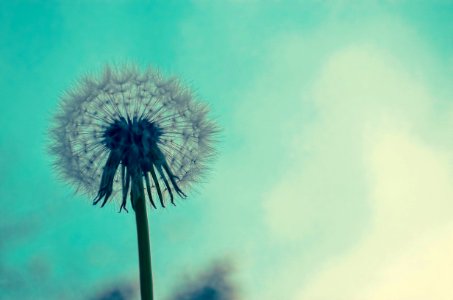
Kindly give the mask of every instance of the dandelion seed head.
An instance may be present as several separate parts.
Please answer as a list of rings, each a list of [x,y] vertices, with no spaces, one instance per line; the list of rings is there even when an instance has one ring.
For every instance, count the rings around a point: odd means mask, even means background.
[[[205,171],[207,163],[213,155],[213,144],[217,128],[214,122],[207,118],[208,110],[206,106],[194,100],[192,93],[175,78],[166,79],[157,72],[148,68],[144,73],[134,66],[115,70],[107,66],[100,78],[86,77],[81,80],[75,89],[68,91],[62,98],[61,106],[54,119],[54,125],[51,131],[52,141],[50,149],[55,158],[55,165],[63,177],[71,182],[80,190],[95,196],[95,203],[103,200],[102,206],[110,199],[120,195],[123,200],[121,208],[126,210],[126,199],[132,182],[143,182],[149,199],[154,207],[153,195],[165,206],[164,198],[169,198],[173,204],[173,193],[185,197],[183,190],[188,189]]]

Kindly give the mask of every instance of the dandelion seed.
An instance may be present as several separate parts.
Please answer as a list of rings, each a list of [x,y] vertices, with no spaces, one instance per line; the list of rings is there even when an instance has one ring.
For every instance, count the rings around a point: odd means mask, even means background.
[[[149,203],[155,208],[154,198],[158,198],[164,208],[168,199],[172,204],[176,195],[184,198],[189,187],[203,172],[213,153],[212,143],[216,130],[215,124],[206,118],[207,107],[194,101],[189,91],[181,86],[174,78],[167,80],[151,69],[141,74],[135,67],[116,71],[106,68],[103,75],[97,80],[93,78],[84,78],[76,89],[68,93],[63,99],[63,104],[55,119],[51,151],[56,157],[56,166],[64,178],[72,182],[78,189],[94,196],[94,203],[102,206],[120,194],[122,199],[120,210],[127,210],[127,197],[130,187],[126,185],[134,176],[145,182]],[[123,167],[127,172],[122,173]]]

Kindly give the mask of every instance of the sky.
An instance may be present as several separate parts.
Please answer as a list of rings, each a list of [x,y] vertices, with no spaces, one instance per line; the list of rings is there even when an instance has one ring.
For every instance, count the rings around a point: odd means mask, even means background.
[[[0,221],[0,299],[101,299],[101,295],[123,291],[126,299],[137,299],[138,269],[134,214],[116,213],[118,208],[113,202],[102,209],[91,205],[91,198],[73,193],[75,188],[60,180],[51,165],[53,159],[46,151],[50,140],[48,132],[61,97],[82,75],[99,73],[106,64],[134,63],[143,68],[153,66],[165,74],[180,77],[211,110],[210,115],[222,129],[216,146],[218,154],[209,173],[186,200],[179,200],[176,207],[154,210],[149,213],[153,271],[157,300],[204,299],[201,292],[207,285],[218,290],[218,299],[361,300],[442,300],[453,299],[450,279],[453,275],[453,45],[453,3],[449,1],[362,0],[304,1],[275,0],[104,1],[1,1],[0,8],[0,88],[2,92],[0,118],[0,204],[3,209]]]

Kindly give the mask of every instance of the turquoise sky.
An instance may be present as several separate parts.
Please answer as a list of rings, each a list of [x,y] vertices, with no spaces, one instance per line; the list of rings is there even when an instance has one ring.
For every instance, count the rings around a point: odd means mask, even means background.
[[[0,204],[3,209],[0,225],[0,299],[90,299],[104,288],[120,284],[136,284],[138,276],[134,214],[116,214],[118,207],[113,203],[102,209],[91,206],[91,199],[74,194],[72,187],[59,180],[51,166],[52,158],[46,154],[49,127],[61,95],[85,74],[97,74],[105,64],[135,63],[159,68],[164,74],[180,76],[211,108],[212,115],[223,129],[218,147],[219,154],[210,174],[191,196],[174,207],[150,212],[153,264],[157,299],[169,299],[177,286],[219,261],[233,265],[232,279],[239,292],[238,299],[341,300],[374,300],[453,299],[450,279],[453,275],[453,37],[453,3],[449,1],[344,1],[273,1],[247,0],[213,1],[1,1],[0,6],[0,89],[2,93],[0,115]]]

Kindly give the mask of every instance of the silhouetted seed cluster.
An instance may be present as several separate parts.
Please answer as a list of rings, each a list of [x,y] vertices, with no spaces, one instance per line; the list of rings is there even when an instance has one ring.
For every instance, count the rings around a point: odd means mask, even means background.
[[[109,199],[121,193],[122,203],[120,209],[126,209],[127,195],[144,188],[152,206],[156,208],[154,198],[158,198],[164,208],[166,195],[174,205],[174,194],[185,197],[183,190],[196,180],[206,168],[206,163],[213,155],[213,139],[217,130],[215,124],[207,118],[208,108],[194,100],[190,91],[180,85],[179,81],[173,78],[165,79],[158,73],[152,70],[141,72],[131,67],[120,70],[113,70],[107,66],[101,79],[84,78],[75,89],[66,93],[52,131],[52,139],[51,151],[56,157],[55,165],[63,177],[75,183],[77,187],[95,196],[94,205],[102,201],[101,206],[105,205]]]

